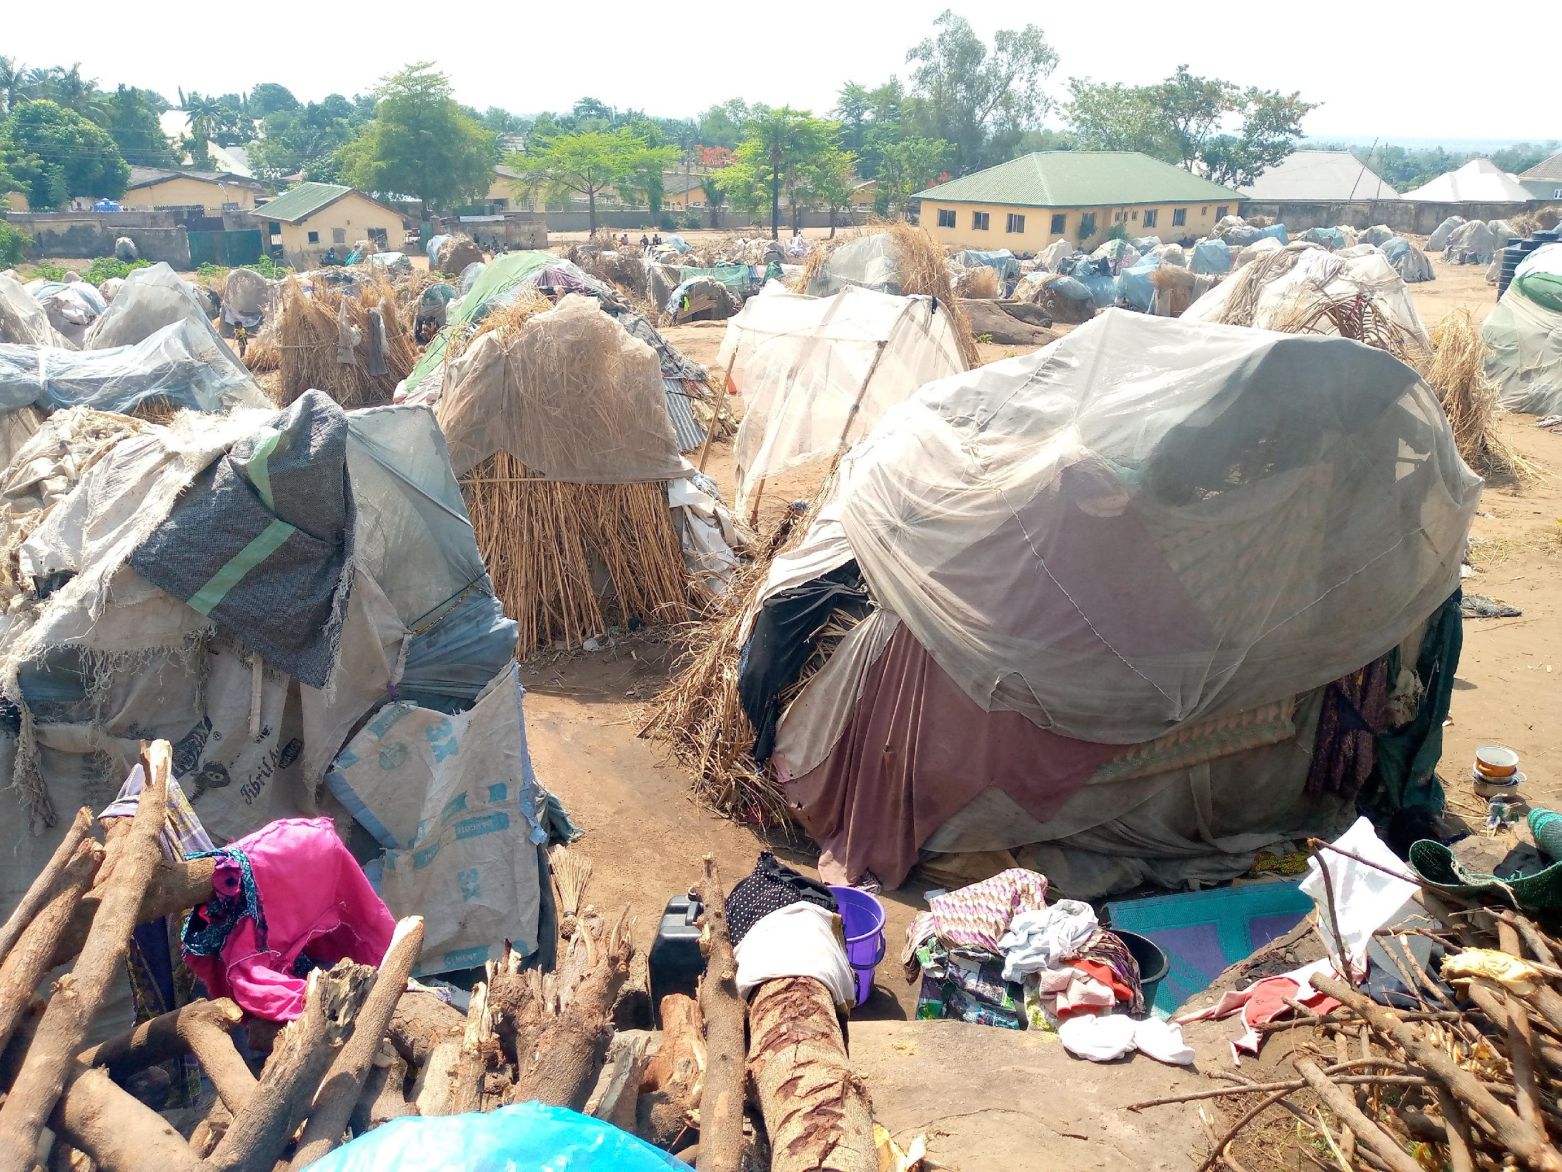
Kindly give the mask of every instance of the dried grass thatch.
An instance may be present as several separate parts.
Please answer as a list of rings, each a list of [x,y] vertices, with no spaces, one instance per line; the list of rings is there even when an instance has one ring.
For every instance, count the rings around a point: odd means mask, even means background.
[[[440,246],[431,268],[445,274],[458,277],[466,267],[473,263],[482,262],[486,259],[482,250],[471,237],[464,234],[455,234],[447,238]]]
[[[966,270],[955,280],[955,291],[959,297],[967,299],[993,300],[998,298],[1002,291],[1002,282],[997,270],[991,266],[981,265]]]
[[[1185,267],[1164,264],[1151,273],[1150,280],[1157,290],[1156,311],[1159,316],[1180,317],[1192,303],[1216,285],[1222,279],[1217,275],[1195,274]]]
[[[1486,346],[1470,310],[1462,308],[1452,311],[1432,328],[1433,357],[1423,367],[1423,376],[1438,395],[1451,426],[1461,457],[1481,475],[1528,475],[1534,468],[1495,434],[1494,420],[1501,415],[1497,386],[1485,373]]]
[[[383,281],[362,285],[356,294],[321,285],[310,296],[292,279],[283,288],[274,341],[280,353],[280,405],[288,405],[309,389],[322,390],[347,409],[389,404],[397,383],[409,373],[417,357],[417,348],[397,309],[393,289]],[[374,319],[383,323],[383,343],[376,354]]]
[[[281,363],[281,352],[277,344],[275,327],[262,329],[261,333],[247,342],[242,358],[245,365],[252,373],[261,373],[279,370]]]
[[[1431,359],[1422,340],[1383,311],[1376,299],[1360,291],[1328,296],[1319,291],[1316,297],[1298,302],[1288,316],[1276,322],[1272,328],[1284,333],[1301,334],[1334,334],[1384,350],[1410,365],[1418,367]]]
[[[805,291],[824,267],[835,249],[850,241],[884,233],[892,237],[897,262],[899,286],[902,295],[935,297],[953,315],[956,341],[963,361],[969,370],[980,365],[980,358],[968,319],[959,305],[950,277],[945,254],[927,233],[903,220],[873,221],[862,229],[841,234],[827,247],[822,243],[812,250],[795,290]]]
[[[477,543],[505,612],[519,623],[517,658],[525,658],[556,641],[574,647],[614,626],[664,625],[684,620],[694,588],[687,574],[662,483],[584,484],[555,481],[533,476],[508,453],[498,453],[460,480]]]

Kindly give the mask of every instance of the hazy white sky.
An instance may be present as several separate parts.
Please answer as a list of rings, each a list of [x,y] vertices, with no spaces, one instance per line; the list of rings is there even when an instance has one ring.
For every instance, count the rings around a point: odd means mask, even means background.
[[[156,89],[175,101],[175,86],[207,92],[241,91],[260,81],[279,81],[303,99],[370,89],[378,78],[412,60],[433,56],[453,80],[459,99],[480,108],[495,104],[518,113],[565,109],[582,96],[669,116],[685,116],[732,97],[827,111],[846,79],[872,84],[905,69],[905,51],[924,36],[949,0],[906,0],[878,5],[799,0],[780,5],[701,2],[665,5],[619,0],[477,8],[386,0],[373,5],[269,0],[259,15],[181,0],[139,0],[129,5],[96,1],[72,9],[25,3],[9,5],[0,52],[31,65],[80,63],[105,86],[120,81]],[[1070,75],[1137,83],[1155,80],[1185,61],[1197,72],[1287,91],[1324,103],[1305,124],[1309,135],[1454,140],[1562,137],[1562,120],[1549,70],[1503,63],[1492,40],[1461,52],[1456,34],[1436,33],[1435,9],[1422,8],[1411,33],[1404,22],[1405,4],[1362,0],[1283,7],[1262,15],[1216,6],[1121,0],[1111,4],[967,6],[961,10],[980,35],[1036,20],[1061,58],[1052,89]]]

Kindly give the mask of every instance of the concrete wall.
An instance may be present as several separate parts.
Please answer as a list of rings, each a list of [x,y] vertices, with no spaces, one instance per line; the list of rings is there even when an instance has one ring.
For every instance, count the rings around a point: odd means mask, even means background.
[[[1400,233],[1428,235],[1447,217],[1456,215],[1468,220],[1506,219],[1534,205],[1506,203],[1469,203],[1455,204],[1397,200],[1336,202],[1288,201],[1277,202],[1243,201],[1241,214],[1245,216],[1267,216],[1285,224],[1293,234],[1314,227],[1328,227],[1343,224],[1358,228],[1383,224]]]
[[[115,240],[122,235],[128,237],[136,244],[140,257],[152,262],[166,262],[176,269],[187,270],[191,267],[188,234],[183,227],[168,225],[147,226],[131,222],[143,218],[133,213],[96,215],[48,213],[6,216],[7,220],[20,226],[30,237],[27,252],[29,259],[68,258],[88,258],[113,255]]]
[[[597,219],[599,227],[631,232],[637,236],[642,231],[677,232],[677,228],[668,230],[657,228],[654,217],[645,209],[602,208],[599,204]],[[528,216],[544,220],[551,232],[581,232],[589,229],[589,215],[584,209],[564,212],[519,213],[524,218]],[[717,225],[722,230],[742,231],[761,228],[768,234],[769,222],[768,215],[753,218],[729,208],[718,210]],[[837,213],[836,224],[842,227],[866,223],[870,209],[860,208]],[[807,212],[802,215],[802,226],[810,228],[824,228],[830,225],[829,212]],[[787,211],[783,206],[780,227],[782,236],[790,236],[791,224]],[[710,228],[710,209],[693,209],[700,218],[699,228]],[[686,213],[675,212],[680,217]]]
[[[1207,235],[1221,216],[1237,209],[1234,195],[1228,203],[1161,203],[1080,208],[1046,208],[922,199],[918,222],[939,244],[950,248],[1009,249],[1015,252],[1039,252],[1060,236],[1088,250],[1103,241],[1119,222],[1131,237],[1157,235],[1165,242]],[[1088,218],[1094,216],[1094,230],[1082,236]],[[979,213],[987,215],[986,228],[977,227]],[[1175,222],[1180,211],[1184,222]]]

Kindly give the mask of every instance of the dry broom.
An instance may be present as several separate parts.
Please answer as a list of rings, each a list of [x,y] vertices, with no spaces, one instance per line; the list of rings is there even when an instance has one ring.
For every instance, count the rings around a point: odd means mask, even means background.
[[[549,861],[554,880],[561,916],[558,934],[567,940],[573,936],[584,897],[592,872],[592,862],[583,855],[569,851],[564,845],[555,845],[549,852]]]

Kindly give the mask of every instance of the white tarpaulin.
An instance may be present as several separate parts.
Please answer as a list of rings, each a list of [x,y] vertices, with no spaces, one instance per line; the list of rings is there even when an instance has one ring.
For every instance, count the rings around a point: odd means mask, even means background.
[[[326,781],[336,797],[387,850],[379,890],[395,915],[422,914],[427,932],[419,972],[426,974],[476,967],[492,957],[508,938],[522,954],[537,949],[540,888],[537,847],[547,839],[541,823],[543,798],[527,752],[519,670],[512,664],[491,681],[471,710],[452,716],[400,701],[382,708],[340,754]]]
[[[832,457],[869,432],[886,411],[924,383],[964,370],[949,312],[931,298],[894,296],[849,286],[825,299],[777,291],[750,300],[728,326],[717,365],[729,370],[728,388],[744,396],[744,414],[734,445],[738,489],[736,507],[741,512],[759,481],[816,459]]]
[[[1514,280],[1482,326],[1482,335],[1487,345],[1486,372],[1498,385],[1500,405],[1510,410],[1543,415],[1562,413],[1562,313],[1526,296],[1520,276],[1556,274],[1558,287],[1562,287],[1562,244],[1550,244],[1535,251],[1520,265]]]

